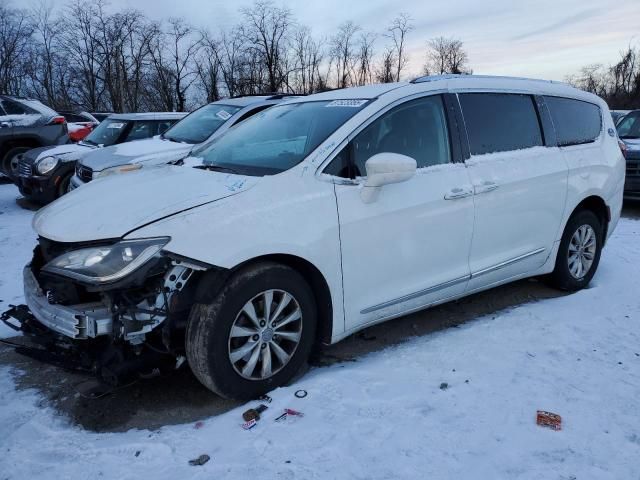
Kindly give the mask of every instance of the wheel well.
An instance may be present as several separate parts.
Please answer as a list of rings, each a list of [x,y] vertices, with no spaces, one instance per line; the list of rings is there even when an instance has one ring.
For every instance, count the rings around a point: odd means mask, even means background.
[[[264,260],[271,260],[288,266],[299,272],[308,282],[315,296],[318,309],[318,321],[316,337],[319,342],[328,344],[331,342],[333,322],[333,310],[330,289],[323,275],[313,264],[302,258],[293,255],[283,254],[274,254],[255,258],[243,264]]]
[[[215,269],[207,271],[197,283],[195,295],[196,302],[208,303],[224,285],[233,272],[248,265],[265,261],[271,261],[285,265],[299,272],[308,282],[316,299],[318,310],[318,321],[316,337],[317,342],[327,344],[331,342],[333,322],[333,310],[330,289],[323,275],[314,265],[303,258],[287,254],[273,254],[253,258],[242,263],[230,270],[224,269]]]
[[[609,208],[601,197],[595,195],[586,198],[578,204],[572,213],[572,215],[581,210],[589,210],[596,214],[603,227],[603,245],[606,240],[609,223],[611,219],[611,213]]]
[[[41,146],[41,143],[35,139],[31,138],[20,138],[16,139],[12,139],[6,142],[4,142],[0,148],[0,160],[12,149],[18,147],[24,147],[35,148]]]

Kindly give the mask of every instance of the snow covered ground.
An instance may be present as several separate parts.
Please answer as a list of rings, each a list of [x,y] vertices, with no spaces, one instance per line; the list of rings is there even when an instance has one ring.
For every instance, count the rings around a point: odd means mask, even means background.
[[[123,433],[91,433],[71,424],[45,403],[37,391],[15,389],[14,378],[21,373],[0,364],[0,479],[235,479],[407,479],[640,479],[640,221],[623,219],[611,239],[591,288],[569,296],[527,304],[370,354],[351,362],[314,369],[290,387],[273,391],[273,401],[254,430],[243,431],[241,413],[256,401],[217,417],[203,418],[202,428],[189,424],[166,427],[156,431],[134,430]],[[0,185],[0,298],[7,302],[20,300],[20,268],[29,256],[34,237],[29,228],[31,213],[14,206],[15,188]],[[550,410],[563,416],[563,431],[556,432],[535,425],[536,409]],[[273,420],[287,407],[304,412],[305,416],[277,423]],[[190,466],[187,461],[205,453],[212,459],[203,466]],[[297,389],[306,389],[309,395],[303,399],[293,397]]]
[[[23,303],[23,293],[21,277],[22,268],[31,258],[33,249],[36,243],[36,238],[31,226],[31,220],[33,216],[33,212],[26,210],[17,205],[15,200],[21,196],[14,184],[0,183],[0,310],[6,310],[9,304]],[[15,335],[15,332],[0,322],[0,338]],[[0,468],[0,480],[2,474]]]

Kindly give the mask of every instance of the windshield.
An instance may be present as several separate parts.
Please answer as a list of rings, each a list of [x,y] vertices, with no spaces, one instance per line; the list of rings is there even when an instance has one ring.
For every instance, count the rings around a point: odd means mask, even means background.
[[[110,146],[117,142],[120,136],[126,127],[128,122],[123,120],[106,119],[97,126],[82,142],[94,145],[99,145]]]
[[[177,142],[182,142],[192,144],[202,143],[224,124],[236,112],[241,109],[241,107],[216,104],[208,104],[193,112],[177,123],[162,136],[166,139]]]
[[[617,127],[618,136],[623,139],[636,139],[640,138],[640,111],[638,112],[633,112],[626,115],[620,122]]]
[[[236,126],[194,155],[202,159],[204,168],[219,168],[243,174],[256,176],[274,174],[290,169],[301,161],[339,127],[367,104],[365,100],[327,101],[306,102],[275,106],[265,110]]]

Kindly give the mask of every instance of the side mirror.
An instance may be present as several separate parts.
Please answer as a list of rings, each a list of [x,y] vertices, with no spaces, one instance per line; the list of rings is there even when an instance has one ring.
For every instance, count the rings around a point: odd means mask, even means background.
[[[367,177],[364,187],[361,191],[361,199],[366,203],[370,203],[376,200],[381,187],[385,185],[407,181],[414,176],[417,166],[416,162],[413,158],[400,154],[384,152],[374,155],[367,160],[365,165]]]

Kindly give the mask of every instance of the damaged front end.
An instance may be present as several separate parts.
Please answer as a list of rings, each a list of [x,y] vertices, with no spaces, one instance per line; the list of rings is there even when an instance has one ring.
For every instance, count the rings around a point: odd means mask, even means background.
[[[190,308],[194,300],[195,280],[208,266],[166,254],[162,249],[169,238],[75,244],[54,242],[40,237],[31,263],[24,268],[23,276],[26,305],[14,306],[0,317],[10,327],[23,332],[33,343],[30,347],[19,346],[16,350],[41,360],[92,372],[110,384],[121,384],[139,373],[148,373],[156,369],[177,368],[184,360],[184,336]]]

